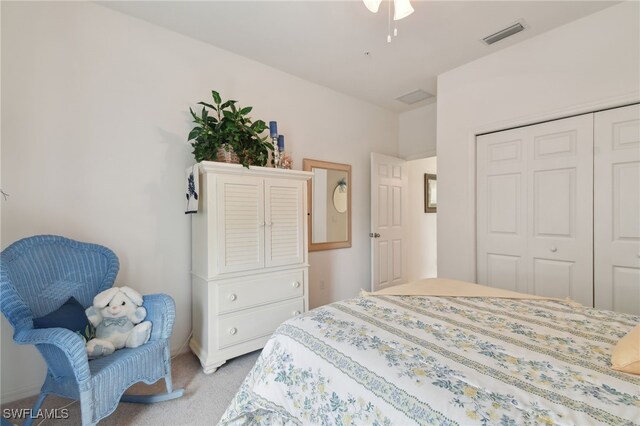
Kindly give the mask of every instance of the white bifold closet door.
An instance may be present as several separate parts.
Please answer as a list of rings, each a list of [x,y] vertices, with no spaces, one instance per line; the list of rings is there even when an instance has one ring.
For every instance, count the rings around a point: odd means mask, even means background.
[[[593,113],[480,136],[477,139],[477,270],[479,283],[501,288],[534,294],[563,298],[568,297],[584,305],[593,306]]]
[[[594,273],[595,307],[640,315],[640,105],[633,105],[601,112],[595,114],[594,193]]]

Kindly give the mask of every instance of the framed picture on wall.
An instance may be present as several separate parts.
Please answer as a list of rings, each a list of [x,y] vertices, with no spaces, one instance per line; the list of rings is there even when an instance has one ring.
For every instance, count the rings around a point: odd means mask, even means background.
[[[425,213],[437,213],[437,178],[435,174],[430,174],[424,173],[424,194],[425,192],[424,201],[424,209]]]

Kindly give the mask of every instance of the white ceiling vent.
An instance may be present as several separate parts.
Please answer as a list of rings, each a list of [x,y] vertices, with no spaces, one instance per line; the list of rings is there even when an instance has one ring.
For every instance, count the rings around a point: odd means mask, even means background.
[[[515,24],[501,30],[482,39],[485,44],[490,45],[506,38],[520,32],[526,28],[519,22]]]
[[[433,95],[421,89],[419,89],[412,92],[406,94],[395,99],[406,104],[411,105],[429,98],[434,96]]]

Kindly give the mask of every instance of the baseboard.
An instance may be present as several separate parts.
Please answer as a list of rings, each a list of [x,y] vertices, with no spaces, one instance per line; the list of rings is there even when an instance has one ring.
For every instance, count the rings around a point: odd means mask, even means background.
[[[9,391],[0,393],[0,404],[5,404],[29,397],[34,396],[39,394],[42,384],[32,385]],[[180,348],[171,350],[171,358],[191,351],[188,345],[184,345]]]
[[[192,352],[192,351],[188,345],[180,349],[175,349],[171,350],[171,357],[173,358],[179,355],[181,355],[185,353]]]
[[[29,397],[34,396],[39,394],[42,384],[38,385],[33,385],[6,392],[1,392],[0,398],[1,404],[5,404]]]

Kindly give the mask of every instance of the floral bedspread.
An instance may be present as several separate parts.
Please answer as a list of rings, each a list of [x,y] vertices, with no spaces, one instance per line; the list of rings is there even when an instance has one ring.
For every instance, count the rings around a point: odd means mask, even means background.
[[[341,301],[308,312],[282,324],[269,341],[221,420],[222,425],[254,424],[263,425],[410,425],[414,424],[457,425],[594,425],[640,425],[640,377],[610,369],[610,356],[615,343],[640,321],[640,317],[574,306],[560,301],[410,296],[370,296]]]

